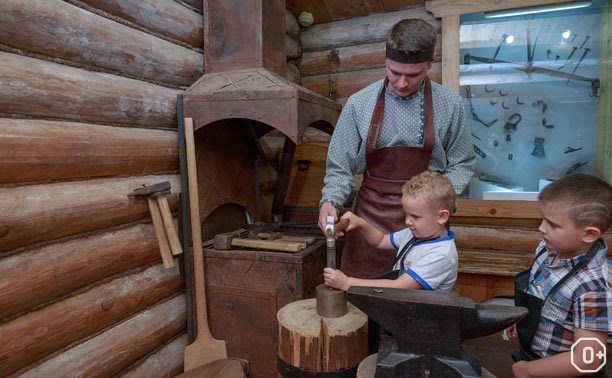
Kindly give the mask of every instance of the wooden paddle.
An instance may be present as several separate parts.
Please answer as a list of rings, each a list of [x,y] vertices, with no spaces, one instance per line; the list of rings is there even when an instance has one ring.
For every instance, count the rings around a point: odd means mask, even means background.
[[[198,194],[198,185],[195,155],[193,120],[185,117],[185,130],[186,150],[191,228],[193,251],[193,262],[197,329],[195,341],[185,348],[184,365],[184,371],[188,371],[211,362],[222,359],[227,359],[227,350],[225,341],[214,339],[210,331],[207,316],[204,263],[202,245],[202,241]]]

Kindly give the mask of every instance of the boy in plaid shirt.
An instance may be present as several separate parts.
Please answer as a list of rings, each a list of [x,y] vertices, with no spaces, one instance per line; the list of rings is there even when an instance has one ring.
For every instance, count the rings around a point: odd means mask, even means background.
[[[513,354],[515,362],[512,367],[515,377],[574,377],[581,376],[606,377],[605,368],[602,364],[603,356],[591,355],[603,349],[612,330],[612,264],[606,257],[608,244],[599,236],[609,228],[612,222],[612,187],[605,181],[590,175],[576,174],[555,181],[544,188],[538,197],[542,219],[539,229],[543,239],[536,251],[536,257],[531,268],[517,275],[515,299],[516,305],[527,307],[530,315],[508,330],[510,336],[519,338],[521,351]],[[592,338],[576,344],[572,352],[572,344],[582,338]]]

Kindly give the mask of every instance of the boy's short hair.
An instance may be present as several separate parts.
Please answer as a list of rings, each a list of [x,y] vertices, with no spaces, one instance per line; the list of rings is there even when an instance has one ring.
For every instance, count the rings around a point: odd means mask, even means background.
[[[573,174],[557,180],[547,185],[538,196],[538,200],[543,204],[561,208],[565,210],[576,227],[580,227],[593,226],[599,228],[602,233],[606,231],[612,223],[612,188],[609,183],[601,179],[591,175],[585,174]]]
[[[456,197],[456,193],[453,184],[446,176],[434,171],[424,171],[407,180],[402,187],[402,195],[409,196],[425,201],[429,204],[443,210],[447,210],[452,213],[455,207]]]

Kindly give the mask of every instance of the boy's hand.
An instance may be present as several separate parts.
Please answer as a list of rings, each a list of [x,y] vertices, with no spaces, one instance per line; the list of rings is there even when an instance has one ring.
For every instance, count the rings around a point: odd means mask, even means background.
[[[343,220],[345,219],[349,221],[349,225],[347,226],[345,230],[348,231],[352,230],[359,227],[364,223],[363,219],[359,216],[349,211],[347,211],[342,215],[341,219]]]
[[[324,283],[328,286],[337,289],[347,291],[349,287],[348,282],[348,278],[342,271],[328,267],[324,269],[323,275],[324,279]]]

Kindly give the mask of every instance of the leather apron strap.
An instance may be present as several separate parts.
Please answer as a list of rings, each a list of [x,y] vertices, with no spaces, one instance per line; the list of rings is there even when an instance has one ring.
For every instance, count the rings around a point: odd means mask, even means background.
[[[404,227],[405,214],[401,205],[401,188],[404,182],[411,177],[427,169],[435,141],[435,133],[433,115],[433,105],[430,80],[426,76],[425,81],[424,108],[424,143],[422,148],[416,147],[395,146],[376,148],[376,142],[383,118],[384,111],[386,79],[378,97],[371,121],[366,144],[366,154],[367,170],[356,200],[355,213],[386,233],[398,230]],[[370,246],[360,232],[358,230],[347,233],[346,240],[341,259],[341,269],[350,276],[361,278],[368,278],[389,271],[392,267],[395,254],[388,250],[381,250]]]

